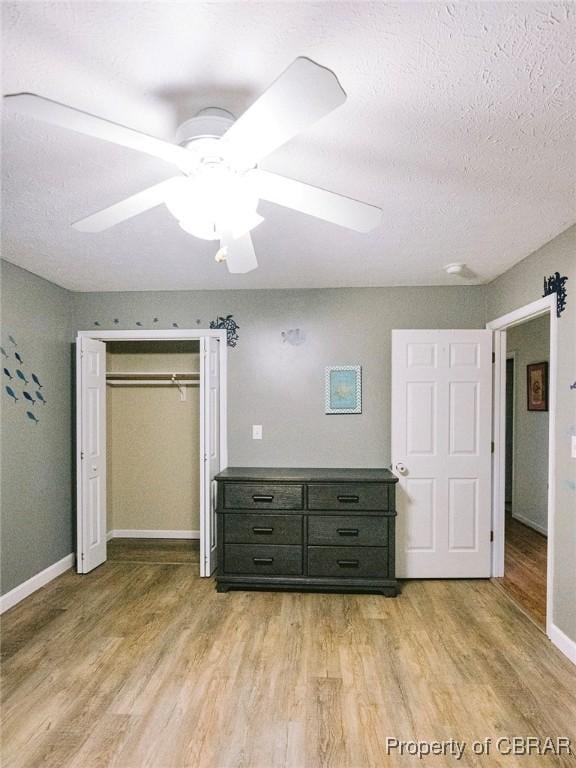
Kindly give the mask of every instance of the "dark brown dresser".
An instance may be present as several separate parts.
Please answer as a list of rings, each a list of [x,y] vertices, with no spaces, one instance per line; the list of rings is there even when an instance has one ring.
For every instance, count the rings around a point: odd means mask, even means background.
[[[218,488],[217,505],[218,567],[216,579],[218,592],[234,589],[263,589],[350,592],[376,592],[393,597],[399,592],[395,574],[395,476],[386,469],[335,469],[239,468],[231,467],[216,475]]]

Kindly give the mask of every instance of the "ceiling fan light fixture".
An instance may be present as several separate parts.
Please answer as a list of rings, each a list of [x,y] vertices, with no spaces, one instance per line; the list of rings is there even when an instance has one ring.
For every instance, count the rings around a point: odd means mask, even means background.
[[[244,274],[256,268],[257,261],[250,231],[263,220],[257,211],[260,199],[359,232],[368,232],[380,225],[381,208],[306,183],[265,171],[258,167],[263,159],[344,103],[347,97],[334,72],[306,57],[297,57],[237,120],[228,111],[215,107],[206,108],[179,127],[175,144],[29,92],[5,94],[4,101],[28,117],[150,155],[176,167],[181,174],[163,181],[73,223],[75,230],[97,234],[165,203],[184,231],[202,239],[220,241],[228,250],[226,261],[229,273]]]
[[[259,201],[250,179],[234,172],[221,162],[216,161],[203,164],[194,175],[182,178],[180,182],[171,189],[165,200],[166,207],[179,222],[182,229],[191,234],[202,239],[213,240],[219,238],[224,227],[233,232],[235,237],[245,234],[260,223],[263,219],[256,212]]]

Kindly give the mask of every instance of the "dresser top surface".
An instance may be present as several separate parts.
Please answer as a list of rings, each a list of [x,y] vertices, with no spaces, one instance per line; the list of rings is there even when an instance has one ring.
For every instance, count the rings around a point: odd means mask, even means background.
[[[334,483],[345,482],[366,483],[364,482],[393,483],[398,481],[397,477],[387,469],[381,468],[303,468],[241,467],[228,467],[215,476],[215,480],[224,480],[242,482],[289,482],[316,483],[329,482]]]

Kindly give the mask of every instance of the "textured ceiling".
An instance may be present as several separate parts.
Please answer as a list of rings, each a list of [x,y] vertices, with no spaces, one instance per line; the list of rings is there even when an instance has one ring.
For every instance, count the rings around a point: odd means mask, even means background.
[[[266,220],[252,233],[261,267],[251,274],[234,276],[212,259],[216,244],[198,240],[182,232],[163,206],[98,235],[73,231],[69,224],[173,174],[173,169],[159,160],[5,112],[3,118],[3,257],[72,290],[196,289],[455,284],[441,269],[447,263],[465,261],[480,283],[489,281],[576,221],[574,181],[576,168],[576,28],[574,3],[465,3],[269,2],[164,2],[33,2],[3,3],[3,93],[31,91],[172,141],[176,126],[205,106],[221,106],[239,115],[296,56],[305,55],[334,70],[349,96],[344,105],[267,158],[261,167],[382,206],[383,224],[365,236],[269,204],[260,206]]]

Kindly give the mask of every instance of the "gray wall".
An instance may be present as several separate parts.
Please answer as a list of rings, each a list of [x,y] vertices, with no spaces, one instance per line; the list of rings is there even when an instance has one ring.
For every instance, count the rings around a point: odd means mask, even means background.
[[[507,333],[507,352],[515,352],[513,446],[512,516],[542,533],[547,534],[548,447],[548,437],[549,417],[548,412],[527,410],[527,385],[526,368],[528,364],[549,361],[550,319],[547,315],[510,329]]]
[[[480,287],[429,288],[340,289],[280,291],[74,293],[74,324],[77,329],[90,330],[96,321],[104,328],[135,328],[138,321],[145,327],[170,328],[175,321],[181,327],[205,327],[218,315],[232,313],[240,326],[238,347],[229,350],[229,463],[233,465],[286,466],[383,466],[390,462],[390,333],[393,328],[460,328],[481,327],[484,319],[484,289]],[[324,366],[360,364],[363,370],[363,411],[361,415],[324,415]],[[297,328],[305,334],[305,342],[298,347],[282,341],[281,331]],[[263,441],[251,440],[251,424],[263,425]]]
[[[558,420],[555,443],[557,500],[554,623],[576,642],[576,483],[569,439],[576,431],[576,390],[569,389],[576,373],[576,256],[576,230],[574,226],[486,287],[438,288],[343,289],[306,291],[197,292],[72,294],[12,266],[3,264],[3,334],[12,333],[42,373],[50,400],[39,424],[23,422],[21,403],[12,403],[3,391],[2,467],[3,481],[3,590],[7,590],[72,551],[70,465],[70,367],[68,342],[73,338],[72,329],[93,329],[95,321],[108,328],[165,327],[204,327],[218,314],[233,313],[240,325],[240,345],[230,351],[230,463],[372,466],[387,464],[390,458],[390,329],[403,327],[452,328],[480,327],[486,321],[541,297],[543,276],[558,271],[569,276],[569,304],[559,323]],[[324,416],[323,411],[323,367],[327,364],[361,363],[364,376],[364,410],[361,416]],[[281,331],[299,327],[305,334],[305,344],[294,347],[282,342]],[[251,441],[250,424],[264,424],[264,441]],[[73,303],[73,322],[69,326],[69,301]]]
[[[556,454],[556,470],[555,474],[556,496],[555,534],[556,554],[554,575],[555,591],[553,610],[553,623],[576,643],[576,460],[570,458],[570,437],[576,433],[576,389],[569,388],[576,378],[576,226],[573,226],[514,267],[487,287],[487,319],[493,319],[539,298],[542,294],[543,277],[558,271],[569,278],[567,285],[568,295],[567,307],[558,322],[558,364],[557,419],[555,444]]]
[[[1,294],[2,346],[9,357],[2,356],[2,362],[14,378],[12,382],[2,373],[2,428],[1,433],[2,461],[2,548],[1,591],[6,592],[72,552],[71,423],[71,293],[15,266],[1,262]],[[43,386],[40,391],[47,402],[33,404],[22,397],[25,390],[36,399],[35,392],[38,388],[31,379],[32,372],[38,376]],[[30,384],[25,384],[14,375],[17,368],[21,369]],[[17,403],[8,394],[5,386],[10,386],[18,398]],[[26,416],[28,410],[38,419],[37,423]],[[24,361],[21,365],[14,357],[16,351]],[[9,339],[10,335],[16,340],[16,348]]]

